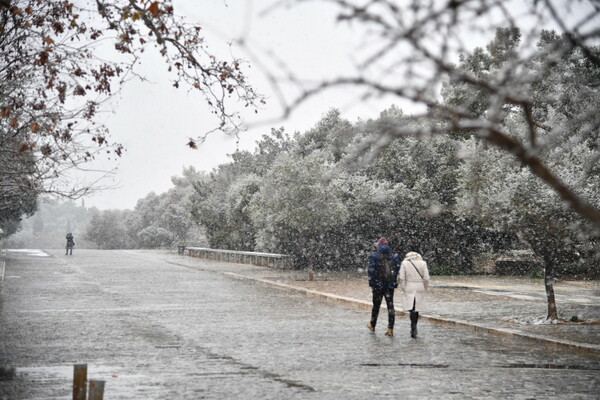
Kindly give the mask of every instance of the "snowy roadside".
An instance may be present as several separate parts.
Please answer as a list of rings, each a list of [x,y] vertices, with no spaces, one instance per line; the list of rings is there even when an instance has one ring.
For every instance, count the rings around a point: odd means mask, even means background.
[[[479,276],[432,276],[428,311],[422,316],[434,322],[449,324],[542,342],[554,346],[563,346],[600,355],[600,304],[600,281],[570,282],[559,282],[556,286],[560,323],[539,323],[547,311],[543,286],[541,280],[483,275]],[[276,286],[282,289],[299,291],[311,296],[318,296],[324,299],[362,308],[368,307],[371,297],[365,274],[360,271],[345,272],[333,271],[319,271],[314,281],[308,281],[306,271],[277,269],[241,264],[218,262],[165,254],[165,258],[182,265],[241,276],[266,284]],[[396,308],[398,316],[403,316],[401,296],[398,292],[396,296]],[[575,322],[569,321],[575,317]]]
[[[453,277],[444,277],[443,282],[438,282],[434,276],[429,296],[429,310],[422,315],[433,322],[456,325],[467,328],[543,342],[552,345],[563,346],[600,355],[600,302],[596,301],[598,296],[594,285],[582,287],[575,293],[572,288],[558,289],[561,294],[558,301],[560,321],[551,323],[545,321],[546,304],[544,296],[538,296],[536,283],[516,288],[512,286],[498,287],[493,291],[479,289],[480,285],[470,287],[463,284],[457,287],[449,287],[443,283]],[[264,279],[257,270],[250,274],[246,270],[242,275],[280,286],[284,283],[297,288],[319,293],[334,300],[338,297],[341,303],[369,304],[371,294],[364,278],[346,276],[338,273],[320,275],[316,281],[309,281],[298,276],[297,271],[290,271],[288,279],[282,279],[287,272],[266,270],[272,276]],[[498,286],[499,281],[493,277],[479,277],[480,283],[487,281],[490,286]],[[398,315],[403,316],[401,296],[399,293],[396,297],[396,309]],[[590,302],[580,303],[580,298],[586,298]],[[575,317],[576,321],[569,321]]]

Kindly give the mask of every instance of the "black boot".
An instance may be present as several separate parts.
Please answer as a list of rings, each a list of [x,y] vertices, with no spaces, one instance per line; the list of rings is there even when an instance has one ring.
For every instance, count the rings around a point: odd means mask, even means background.
[[[414,331],[414,338],[418,337],[417,336],[417,325],[419,317],[419,312],[415,312],[414,314],[415,314]]]
[[[411,311],[410,315],[411,323],[411,337],[413,338],[417,338],[417,325],[419,314],[420,313]]]

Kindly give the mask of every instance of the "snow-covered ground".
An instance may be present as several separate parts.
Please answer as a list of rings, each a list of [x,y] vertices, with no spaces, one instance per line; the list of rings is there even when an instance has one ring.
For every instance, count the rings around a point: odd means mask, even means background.
[[[51,256],[47,253],[41,250],[37,249],[9,249],[6,251],[13,253],[25,253],[25,255],[29,256],[46,257]]]

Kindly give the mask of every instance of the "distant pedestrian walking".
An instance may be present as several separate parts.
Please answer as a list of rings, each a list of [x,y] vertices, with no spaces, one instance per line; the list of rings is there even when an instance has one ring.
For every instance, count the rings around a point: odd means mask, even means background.
[[[372,289],[372,298],[373,306],[371,315],[371,319],[367,325],[370,330],[374,333],[382,300],[385,297],[388,313],[388,328],[385,335],[389,336],[393,336],[393,331],[395,319],[395,312],[393,300],[394,290],[398,285],[397,281],[400,265],[397,254],[393,254],[387,239],[383,237],[377,241],[375,251],[369,256],[368,263],[368,273],[369,285]]]
[[[67,242],[66,245],[66,255],[72,255],[72,251],[74,246],[75,246],[74,238],[72,234],[73,233],[68,233],[66,237]]]
[[[400,284],[404,292],[404,311],[410,311],[411,333],[411,338],[417,338],[417,325],[419,317],[419,312],[424,311],[426,306],[426,295],[430,278],[428,270],[427,263],[423,260],[421,255],[415,252],[408,252],[402,262],[399,275]]]

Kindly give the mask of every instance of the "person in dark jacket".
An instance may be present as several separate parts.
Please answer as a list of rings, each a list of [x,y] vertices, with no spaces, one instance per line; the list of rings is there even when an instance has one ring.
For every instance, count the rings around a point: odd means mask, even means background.
[[[67,241],[66,246],[66,255],[72,255],[72,251],[75,244],[73,235],[71,234],[73,233],[68,233],[66,237]]]
[[[395,312],[393,300],[394,292],[398,285],[397,280],[400,267],[398,255],[393,253],[386,238],[382,236],[375,245],[376,249],[369,257],[368,262],[368,273],[369,285],[372,289],[372,298],[373,306],[370,320],[367,325],[370,330],[374,333],[381,304],[383,298],[385,298],[388,312],[388,328],[385,335],[389,336],[393,336],[393,331],[395,320]]]

